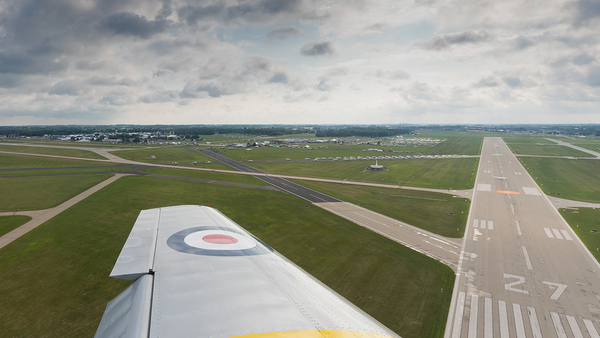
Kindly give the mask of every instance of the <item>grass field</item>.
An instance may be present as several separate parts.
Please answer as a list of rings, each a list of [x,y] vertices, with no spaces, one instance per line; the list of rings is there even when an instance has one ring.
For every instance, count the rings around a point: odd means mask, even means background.
[[[109,173],[117,171],[129,170],[133,168],[128,166],[124,165],[120,166],[105,168],[87,168],[65,169],[47,169],[25,170],[18,170],[0,171],[0,176],[12,176],[35,175],[61,175],[72,174],[95,173]]]
[[[555,138],[559,139],[561,138],[547,135],[516,134],[502,134],[501,136],[507,144],[539,144],[556,145],[556,143],[548,140],[545,138]]]
[[[167,175],[168,176],[185,177],[209,180],[223,181],[237,183],[268,186],[268,184],[260,180],[248,175],[242,175],[212,172],[198,171],[181,169],[159,168],[155,168],[151,169],[145,169],[140,172],[151,174]]]
[[[25,216],[0,216],[0,236],[2,236],[31,220],[31,217]]]
[[[306,208],[306,203],[292,196],[271,191],[230,187],[136,176],[122,178],[27,234],[0,251],[0,324],[3,336],[18,337],[84,337],[93,335],[107,303],[127,286],[128,282],[112,279],[108,275],[140,210],[156,207],[183,204],[209,205],[217,208],[303,268],[404,337],[442,337],[452,292],[454,273],[444,265],[317,207]]]
[[[473,132],[432,132],[422,131],[419,136],[425,137],[429,137],[442,139],[446,139],[446,141],[436,146],[435,151],[436,154],[446,154],[450,155],[454,154],[461,155],[479,155],[481,151],[481,145],[485,136],[496,136],[492,134]]]
[[[584,157],[590,157],[593,155],[572,148],[560,145],[553,144],[549,145],[528,144],[520,143],[507,144],[514,154],[525,155],[552,156],[561,156]]]
[[[554,158],[519,157],[519,160],[535,180],[542,190],[548,195],[568,199],[591,202],[600,202],[600,161],[596,160],[577,159],[579,160]]]
[[[466,223],[470,204],[469,199],[455,198],[447,194],[399,189],[389,189],[373,187],[346,185],[320,182],[316,184],[308,182],[299,182],[305,185],[333,196],[395,219],[443,236],[458,238],[462,237]]]
[[[459,158],[455,159],[416,159],[394,160],[382,160],[378,163],[385,166],[390,171],[364,171],[370,163],[366,161],[323,161],[300,163],[279,162],[275,163],[252,163],[253,167],[275,174],[324,178],[365,182],[444,189],[469,189],[473,187],[478,162],[478,158]]]
[[[91,151],[75,149],[54,148],[44,147],[22,146],[16,146],[0,143],[0,151],[14,152],[21,153],[28,153],[50,155],[73,157],[83,158],[98,159],[107,159]]]
[[[584,208],[578,208],[577,213],[572,209],[560,209],[561,214],[569,224],[574,231],[579,237],[596,259],[596,260],[600,262],[600,209]],[[595,229],[595,233],[591,231]]]
[[[104,165],[108,163],[96,161],[74,160],[58,158],[45,157],[0,153],[0,169],[23,168],[59,167],[86,166]]]
[[[105,175],[91,175],[48,176],[30,177],[10,177],[6,176],[0,177],[0,211],[35,210],[40,210],[54,207],[99,183],[107,178]]]

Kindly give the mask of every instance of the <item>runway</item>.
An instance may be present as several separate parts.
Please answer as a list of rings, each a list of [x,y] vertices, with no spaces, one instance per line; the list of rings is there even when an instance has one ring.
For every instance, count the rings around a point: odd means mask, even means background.
[[[485,138],[483,145],[473,198],[464,240],[445,337],[503,337],[600,337],[600,266],[581,242],[509,149],[501,138]]]

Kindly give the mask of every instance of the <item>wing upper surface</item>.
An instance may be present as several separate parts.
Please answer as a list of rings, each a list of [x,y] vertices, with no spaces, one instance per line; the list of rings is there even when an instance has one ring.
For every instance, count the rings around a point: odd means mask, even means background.
[[[347,337],[350,331],[363,337],[396,336],[395,334],[279,254],[214,208],[199,206],[177,206],[142,211],[110,276],[128,279],[140,274],[151,277],[152,283],[151,300],[144,300],[152,304],[148,324],[150,337],[228,337],[271,333],[300,332],[320,332],[321,336],[336,337],[332,332],[346,332],[341,337]],[[150,269],[154,274],[147,274]]]

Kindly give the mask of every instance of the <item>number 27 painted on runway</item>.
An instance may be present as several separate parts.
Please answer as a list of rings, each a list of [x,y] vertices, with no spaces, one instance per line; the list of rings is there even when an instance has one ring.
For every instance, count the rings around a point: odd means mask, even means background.
[[[516,285],[525,284],[526,282],[526,278],[521,276],[512,275],[504,273],[503,276],[506,279],[515,279],[517,280],[505,284],[504,287],[507,290],[511,291],[525,294],[529,294],[529,291],[523,289],[515,288]],[[544,281],[541,282],[550,287],[554,287],[556,288],[553,293],[549,298],[553,300],[558,300],[567,287],[567,285],[563,284]]]

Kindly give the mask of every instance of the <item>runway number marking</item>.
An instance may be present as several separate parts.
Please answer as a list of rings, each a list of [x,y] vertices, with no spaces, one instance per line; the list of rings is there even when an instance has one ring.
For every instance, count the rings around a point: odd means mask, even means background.
[[[552,295],[551,295],[550,299],[554,300],[558,300],[567,287],[568,286],[563,284],[550,282],[544,281],[541,282],[546,285],[553,287],[552,286],[556,287],[556,289]]]
[[[529,294],[528,290],[516,289],[513,287],[517,285],[523,284],[526,282],[526,278],[521,276],[517,276],[504,273],[503,276],[505,278],[510,278],[517,279],[517,281],[509,283],[506,283],[504,286],[506,290],[512,291],[525,294]]]
[[[529,295],[529,291],[522,289],[515,288],[515,286],[527,283],[525,277],[508,274],[504,273],[503,276],[506,279],[516,279],[516,281],[511,282],[504,285],[504,289],[511,291],[525,294]],[[550,297],[551,300],[558,300],[564,292],[568,286],[568,285],[546,281],[542,281],[543,284],[548,285],[551,289],[555,287],[554,291]]]

